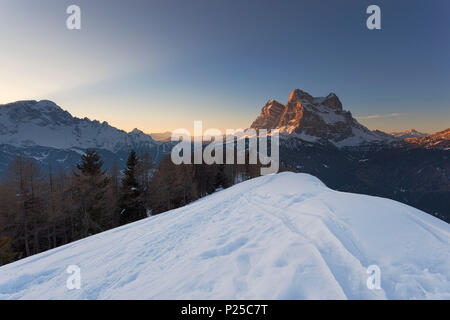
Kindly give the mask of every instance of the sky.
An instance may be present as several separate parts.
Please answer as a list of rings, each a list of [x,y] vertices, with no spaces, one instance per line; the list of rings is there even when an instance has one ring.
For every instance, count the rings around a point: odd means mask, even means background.
[[[0,104],[21,100],[52,100],[75,116],[107,121],[114,126],[129,131],[136,127],[148,133],[184,128],[193,131],[193,120],[203,120],[203,128],[248,128],[268,100],[275,99],[285,104],[292,89],[299,88],[315,96],[323,96],[335,91],[348,111],[368,128],[391,132],[413,128],[425,132],[435,132],[450,127],[450,0],[413,1],[345,0],[340,1],[190,0],[130,0],[126,1],[100,0],[0,0]],[[369,30],[366,26],[366,7],[376,3],[381,9],[381,30]],[[81,7],[81,30],[70,30],[66,28],[67,7],[73,3]]]

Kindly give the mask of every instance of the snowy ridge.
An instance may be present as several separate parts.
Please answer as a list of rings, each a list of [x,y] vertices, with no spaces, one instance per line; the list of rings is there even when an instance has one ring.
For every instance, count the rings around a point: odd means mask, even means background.
[[[60,149],[81,148],[97,148],[115,152],[125,147],[133,147],[143,145],[151,146],[159,144],[148,135],[137,129],[135,129],[129,133],[111,126],[106,122],[92,121],[86,117],[82,119],[74,117],[68,112],[62,109],[53,102],[46,100],[36,101],[32,100],[30,101],[20,101],[8,104],[0,105],[0,144],[6,144],[18,147],[23,147],[40,146]]]
[[[421,211],[394,201],[381,198],[333,191],[313,176],[288,172],[258,178],[244,182],[178,209],[90,237],[47,252],[0,267],[0,299],[165,299],[418,299],[450,299],[450,225]],[[66,290],[66,267],[73,264],[81,267],[82,285],[80,290]],[[377,264],[381,270],[381,290],[367,289],[367,266]]]

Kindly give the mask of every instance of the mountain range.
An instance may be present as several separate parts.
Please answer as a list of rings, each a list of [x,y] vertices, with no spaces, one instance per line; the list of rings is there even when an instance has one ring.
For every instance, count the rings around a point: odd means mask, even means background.
[[[103,121],[76,118],[51,101],[45,100],[38,101],[32,100],[26,100],[0,105],[0,144],[20,148],[40,147],[64,150],[80,150],[92,148],[108,151],[114,153],[133,148],[140,150],[152,150],[170,141],[171,131],[147,134],[136,128],[129,132],[114,127]],[[338,97],[333,92],[325,97],[313,97],[304,91],[297,89],[291,92],[287,105],[283,105],[275,100],[268,101],[250,127],[257,129],[279,129],[283,137],[296,138],[305,142],[324,144],[330,143],[338,147],[350,147],[382,143],[386,144],[402,141],[415,146],[441,148],[448,148],[449,134],[450,129],[430,135],[418,132],[414,129],[389,134],[378,130],[373,131],[360,124],[352,115],[350,111],[344,110]]]
[[[80,119],[75,117],[52,102],[47,100],[39,101],[20,101],[0,106],[0,143],[20,147],[29,147],[38,146],[62,149],[79,148],[83,149],[90,148],[103,149],[113,152],[117,152],[124,148],[145,146],[151,148],[158,144],[148,135],[137,129],[128,133],[124,131],[111,126],[106,122],[92,121],[87,118]]]
[[[346,111],[337,95],[332,93],[324,97],[314,97],[300,88],[291,92],[287,103],[283,105],[275,100],[269,100],[262,109],[260,114],[249,127],[256,129],[280,129],[280,155],[283,166],[293,171],[309,173],[318,177],[329,187],[338,190],[381,196],[407,203],[450,222],[450,166],[449,162],[450,129],[427,136],[412,129],[402,133],[389,134],[378,130],[370,130],[358,122],[352,115],[350,111]],[[16,155],[21,154],[36,161],[45,170],[69,169],[76,163],[87,148],[95,148],[104,160],[106,169],[116,163],[123,169],[130,149],[135,149],[138,153],[147,152],[157,163],[169,153],[174,144],[168,140],[171,132],[146,134],[137,129],[127,132],[116,128],[105,122],[75,117],[49,100],[36,101],[30,100],[0,105],[0,175],[5,172],[8,165]]]
[[[53,102],[46,100],[37,101],[29,100],[0,105],[0,175],[15,155],[20,154],[35,160],[47,171],[50,165],[55,170],[61,168],[68,169],[79,161],[80,154],[83,154],[86,149],[91,148],[98,150],[105,162],[106,167],[110,167],[115,161],[122,168],[125,164],[130,149],[149,153],[157,162],[170,151],[170,146],[154,140],[148,135],[137,129],[127,133],[110,125],[106,122],[74,117]]]

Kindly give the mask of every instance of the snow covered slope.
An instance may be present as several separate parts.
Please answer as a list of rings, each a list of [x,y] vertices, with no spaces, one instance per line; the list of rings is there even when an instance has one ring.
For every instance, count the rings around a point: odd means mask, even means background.
[[[264,299],[379,299],[450,298],[450,225],[423,212],[397,202],[381,198],[338,192],[329,189],[315,177],[306,174],[280,173],[244,182],[178,209],[90,237],[0,268],[0,299],[28,298],[33,299],[116,299],[120,298],[145,299],[173,298]],[[66,267],[77,264],[81,269],[81,289],[68,290]],[[381,290],[370,290],[367,286],[367,268],[371,265],[379,265],[381,272]]]

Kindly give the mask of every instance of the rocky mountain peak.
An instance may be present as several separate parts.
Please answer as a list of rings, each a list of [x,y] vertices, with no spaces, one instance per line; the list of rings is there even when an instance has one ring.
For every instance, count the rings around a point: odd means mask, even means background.
[[[343,110],[342,104],[336,93],[331,93],[324,97],[314,97],[308,93],[300,89],[295,89],[290,94],[287,104],[283,106],[278,102],[274,100],[270,100],[262,109],[258,118],[252,123],[251,128],[260,129],[279,129],[281,133],[290,134],[311,142],[323,142],[327,141],[335,144],[338,146],[346,146],[363,144],[369,142],[386,140],[389,136],[371,131],[357,122],[352,116],[350,112]]]
[[[310,103],[312,103],[314,102],[314,98],[308,93],[304,91],[299,89],[296,89],[292,91],[289,97],[288,104],[290,103],[295,104],[301,104],[303,101],[303,103],[306,101]]]
[[[342,104],[341,102],[335,93],[330,93],[324,100],[322,103],[323,105],[335,110],[342,111]]]
[[[145,134],[145,133],[137,128],[134,128],[133,130],[128,133],[136,135],[141,135]]]
[[[270,129],[274,128],[278,125],[281,116],[285,108],[285,106],[275,100],[269,100],[261,110],[261,116],[256,119],[252,125],[252,128],[265,129]]]
[[[39,126],[58,125],[66,125],[73,121],[73,117],[66,111],[61,108],[53,102],[48,100],[42,100],[38,101],[34,100],[25,100],[6,104],[0,106],[0,118],[8,123],[16,124],[21,123],[33,123]],[[9,121],[5,121],[8,117]]]

